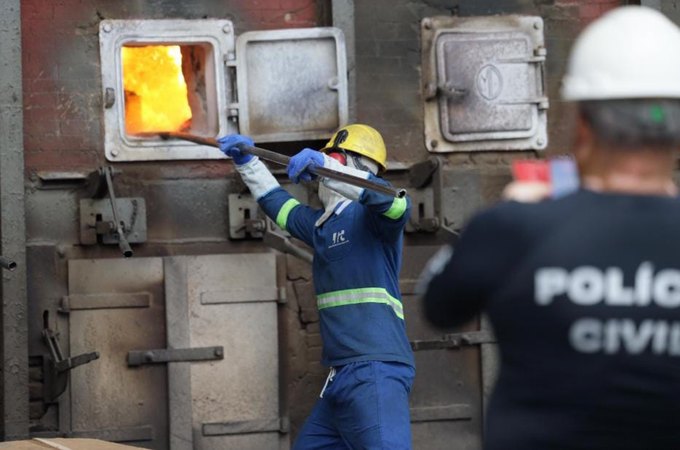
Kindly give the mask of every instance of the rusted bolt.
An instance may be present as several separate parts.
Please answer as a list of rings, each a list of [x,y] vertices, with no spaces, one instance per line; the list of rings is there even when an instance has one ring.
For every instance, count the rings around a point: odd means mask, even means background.
[[[430,141],[430,145],[432,148],[436,148],[437,147],[439,142],[437,141],[439,140],[433,139]]]
[[[104,32],[108,33],[112,31],[112,25],[109,23],[105,23],[102,28]]]
[[[429,30],[431,29],[433,24],[432,25],[432,20],[428,18],[424,19],[422,24],[425,29]]]

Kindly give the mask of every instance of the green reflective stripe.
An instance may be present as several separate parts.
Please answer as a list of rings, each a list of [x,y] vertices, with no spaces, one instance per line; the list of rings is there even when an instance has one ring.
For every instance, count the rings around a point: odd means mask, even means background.
[[[357,289],[338,291],[317,295],[317,305],[319,309],[364,303],[378,303],[385,304],[391,307],[395,313],[399,318],[404,319],[403,307],[401,301],[393,297],[383,288],[363,288]]]
[[[279,227],[285,230],[286,228],[288,217],[292,209],[300,204],[300,202],[293,198],[291,198],[284,203],[278,213],[276,218],[276,222]]]
[[[407,206],[407,202],[406,198],[399,198],[395,197],[391,206],[383,215],[389,218],[394,220],[398,219],[403,215],[406,210]]]

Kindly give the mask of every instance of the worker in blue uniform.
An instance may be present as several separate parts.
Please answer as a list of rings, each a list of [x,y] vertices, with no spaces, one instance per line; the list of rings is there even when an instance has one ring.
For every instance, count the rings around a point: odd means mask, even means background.
[[[283,189],[264,164],[255,156],[241,152],[242,145],[253,145],[251,138],[240,135],[229,135],[218,139],[221,150],[234,161],[237,170],[264,212],[282,228],[314,249],[313,276],[323,343],[322,364],[329,367],[329,374],[316,405],[301,430],[294,445],[294,450],[323,449],[411,449],[411,439],[408,397],[415,373],[413,354],[406,334],[399,282],[404,227],[410,214],[410,199],[397,198],[334,180],[320,178],[318,194],[324,208],[318,209],[302,204]],[[386,148],[381,136],[374,128],[361,124],[352,124],[340,129],[320,152],[307,147],[291,158],[287,171],[293,183],[312,181],[315,177],[310,167],[325,167],[387,185],[377,174],[386,169]]]

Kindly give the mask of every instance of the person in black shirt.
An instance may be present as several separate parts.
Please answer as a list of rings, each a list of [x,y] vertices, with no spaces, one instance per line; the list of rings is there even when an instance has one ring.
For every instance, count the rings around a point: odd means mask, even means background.
[[[571,54],[562,92],[564,100],[578,102],[579,115],[574,150],[582,188],[567,196],[530,203],[505,201],[473,217],[454,246],[447,246],[430,261],[423,278],[429,279],[423,298],[424,314],[435,326],[448,327],[466,322],[484,310],[490,317],[499,345],[501,359],[499,377],[487,411],[484,442],[485,449],[680,449],[680,203],[673,179],[676,151],[680,142],[680,30],[659,12],[640,6],[627,6],[613,10],[591,24],[578,38]]]

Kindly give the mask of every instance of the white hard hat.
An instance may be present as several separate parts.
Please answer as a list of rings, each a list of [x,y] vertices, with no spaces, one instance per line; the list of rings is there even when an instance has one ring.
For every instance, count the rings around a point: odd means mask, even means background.
[[[571,53],[562,87],[562,99],[574,101],[643,98],[680,98],[680,29],[660,12],[644,6],[625,6],[614,9],[595,21],[586,28],[577,39]]]

